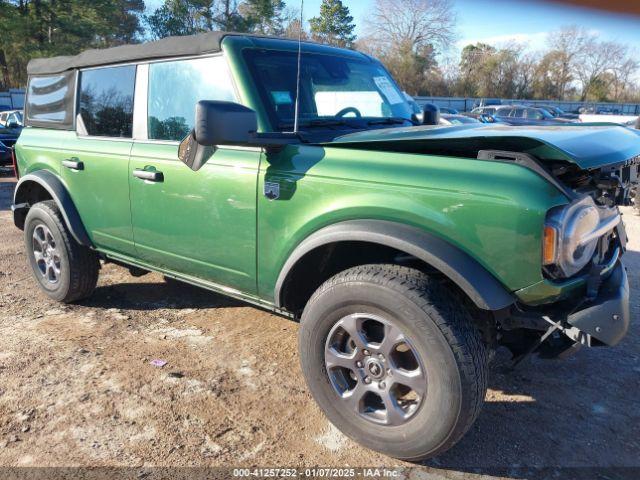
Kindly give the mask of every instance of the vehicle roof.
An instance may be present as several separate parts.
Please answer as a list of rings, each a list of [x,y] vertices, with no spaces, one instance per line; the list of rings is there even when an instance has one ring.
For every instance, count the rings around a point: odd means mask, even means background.
[[[72,69],[102,66],[129,62],[186,56],[194,56],[220,52],[222,48],[222,43],[225,38],[232,37],[236,40],[244,41],[253,46],[267,48],[277,47],[287,50],[297,49],[297,40],[244,33],[213,31],[196,35],[168,37],[160,40],[138,44],[124,45],[103,49],[91,49],[74,56],[63,56],[33,59],[28,63],[27,70],[28,75],[41,75],[61,73]],[[308,41],[303,41],[304,51],[310,50],[314,51],[323,50],[339,52],[349,54],[363,58],[370,58],[358,52],[328,46]]]

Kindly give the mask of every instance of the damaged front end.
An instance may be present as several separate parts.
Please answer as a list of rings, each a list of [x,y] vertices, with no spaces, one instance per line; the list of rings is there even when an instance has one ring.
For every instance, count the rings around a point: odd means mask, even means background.
[[[633,191],[637,187],[639,156],[618,164],[583,170],[573,165],[552,165],[547,171],[567,189],[571,202],[548,211],[544,229],[542,255],[544,282],[515,293],[520,300],[507,317],[500,321],[501,343],[509,347],[518,362],[534,351],[547,358],[568,355],[583,346],[616,345],[625,335],[630,324],[629,287],[626,271],[621,259],[626,249],[627,237],[619,206],[631,205]]]
[[[513,292],[517,301],[508,311],[494,312],[496,333],[493,339],[499,345],[507,346],[518,360],[535,351],[544,357],[555,357],[573,352],[582,346],[615,345],[624,337],[629,325],[629,287],[626,272],[621,259],[626,249],[627,238],[619,207],[632,204],[638,181],[638,167],[640,163],[640,132],[612,124],[574,125],[553,127],[513,127],[501,125],[444,127],[439,126],[390,129],[349,134],[335,139],[329,144],[333,147],[441,156],[448,161],[453,157],[515,164],[536,173],[563,193],[568,203],[550,209],[541,228],[542,238],[541,281]]]

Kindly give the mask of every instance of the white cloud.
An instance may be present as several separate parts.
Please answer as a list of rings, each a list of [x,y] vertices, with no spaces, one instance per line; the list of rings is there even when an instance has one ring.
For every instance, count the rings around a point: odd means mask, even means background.
[[[474,44],[479,42],[488,44],[494,46],[500,46],[512,43],[516,43],[527,46],[531,50],[538,50],[544,48],[546,43],[547,38],[550,32],[546,31],[530,33],[520,33],[471,38],[472,37],[465,38],[457,42],[456,46],[461,49],[470,44]]]

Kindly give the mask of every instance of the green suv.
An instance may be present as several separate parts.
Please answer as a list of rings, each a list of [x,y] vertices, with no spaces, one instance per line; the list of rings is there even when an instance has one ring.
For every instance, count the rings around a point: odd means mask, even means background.
[[[53,299],[75,303],[93,293],[102,261],[128,266],[135,275],[151,271],[246,301],[301,322],[299,348],[303,372],[313,396],[334,425],[361,444],[400,459],[417,460],[436,455],[453,446],[471,426],[483,405],[492,351],[507,345],[518,361],[533,352],[549,357],[568,354],[580,346],[615,345],[625,334],[630,321],[628,280],[621,260],[627,239],[617,205],[628,204],[630,190],[637,177],[640,135],[629,128],[604,125],[517,128],[497,125],[437,126],[437,111],[426,109],[422,124],[392,78],[379,61],[354,51],[281,39],[215,32],[29,62],[25,128],[16,146],[19,179],[13,205],[15,226],[23,230],[28,261],[39,286]]]

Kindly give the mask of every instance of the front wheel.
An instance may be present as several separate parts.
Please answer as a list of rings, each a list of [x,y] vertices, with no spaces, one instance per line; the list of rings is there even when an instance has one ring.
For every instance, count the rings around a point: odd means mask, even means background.
[[[453,446],[471,426],[480,411],[487,387],[488,353],[463,301],[444,284],[414,269],[393,265],[365,265],[346,270],[327,281],[315,292],[303,312],[299,341],[302,369],[312,394],[331,422],[345,434],[367,447],[399,459],[418,461],[441,453]]]

